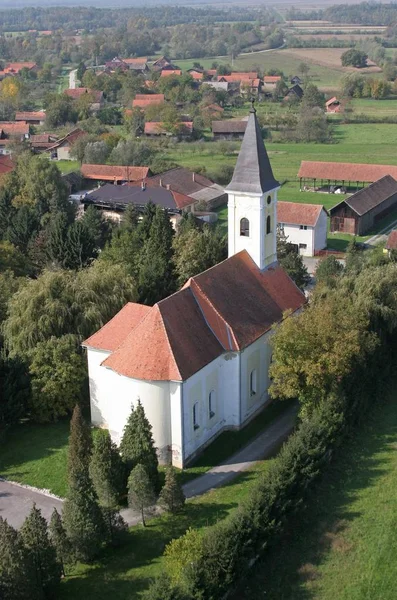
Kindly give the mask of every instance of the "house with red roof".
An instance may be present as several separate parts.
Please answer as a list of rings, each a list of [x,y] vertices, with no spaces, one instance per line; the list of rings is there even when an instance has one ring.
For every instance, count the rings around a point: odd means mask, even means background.
[[[44,125],[46,114],[44,111],[34,111],[36,112],[28,111],[20,111],[16,112],[15,121],[19,122],[19,121],[27,123],[33,126],[40,126]]]
[[[384,253],[389,255],[387,256],[391,257],[393,253],[395,257],[396,256],[397,246],[397,229],[395,229],[391,231],[389,235],[384,249]]]
[[[116,184],[120,184],[130,182],[142,181],[150,175],[150,171],[149,167],[135,166],[120,166],[97,164],[82,164],[80,171],[83,178],[87,180],[110,182]]]
[[[183,139],[188,139],[192,137],[193,133],[193,122],[188,121],[186,122],[181,122],[176,124],[175,128],[171,131],[164,127],[164,123],[160,122],[146,122],[144,128],[144,133],[146,137],[158,138],[159,137],[170,137],[174,136]]]
[[[50,153],[51,158],[54,160],[71,160],[70,151],[75,141],[80,137],[87,135],[85,131],[79,128],[75,128],[63,137],[47,147],[46,151]]]
[[[280,184],[275,180],[254,109],[252,108],[231,183],[225,188],[228,195],[228,258],[217,265],[189,279],[180,290],[151,307],[129,303],[112,319],[83,343],[87,351],[91,406],[91,420],[94,425],[107,428],[115,441],[119,442],[133,405],[140,401],[151,424],[160,463],[170,463],[182,468],[190,462],[224,430],[241,428],[268,406],[269,371],[272,355],[270,340],[273,326],[285,319],[285,311],[297,312],[305,305],[305,297],[277,262],[277,194]],[[149,198],[163,188],[142,187],[131,197]],[[125,186],[110,186],[118,191]]]
[[[83,88],[78,88],[68,89],[63,92],[74,101],[79,100],[86,95],[90,97],[91,101],[91,108],[92,112],[97,112],[103,107],[104,103],[104,95],[103,91],[88,89],[90,88],[81,87]]]
[[[22,142],[29,139],[30,131],[29,124],[24,121],[23,122],[9,121],[0,121],[0,154],[8,154],[9,152],[7,148],[11,142]]]
[[[136,95],[132,103],[133,108],[138,107],[143,109],[149,106],[158,105],[165,103],[165,98],[164,94],[136,94]]]
[[[289,202],[284,202],[278,201],[277,218],[279,227],[287,238],[287,242],[293,245],[298,253],[303,256],[313,256],[320,251],[327,247],[327,221],[328,213],[322,205],[308,204]]]
[[[160,76],[162,77],[173,76],[181,76],[182,74],[182,70],[180,69],[163,69]]]
[[[326,112],[332,114],[341,112],[341,104],[339,100],[335,97],[331,97],[325,104]]]

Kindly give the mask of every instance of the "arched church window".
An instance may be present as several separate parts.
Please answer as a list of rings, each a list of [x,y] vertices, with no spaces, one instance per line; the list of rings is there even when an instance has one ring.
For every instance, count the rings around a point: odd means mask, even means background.
[[[249,236],[249,220],[246,218],[242,218],[240,221],[240,236]]]
[[[215,400],[216,402],[215,390],[211,390],[209,394],[209,402],[208,406],[209,410],[209,417],[210,419],[215,416]]]
[[[193,406],[193,429],[196,430],[199,428],[199,403],[197,402],[195,402]]]
[[[272,233],[271,232],[271,215],[267,216],[266,225],[266,234]]]
[[[250,374],[250,395],[252,396],[256,394],[257,392],[257,374],[256,369],[253,369]]]
[[[271,203],[271,198],[270,194],[267,198],[267,204],[270,205]]]

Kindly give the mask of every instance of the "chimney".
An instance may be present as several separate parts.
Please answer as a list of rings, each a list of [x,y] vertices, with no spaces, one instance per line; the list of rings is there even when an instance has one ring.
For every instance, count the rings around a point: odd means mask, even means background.
[[[192,178],[193,178],[193,182],[195,182],[195,174],[193,171]]]
[[[167,190],[170,190],[170,184],[167,184],[166,187]]]
[[[162,179],[160,177],[159,183],[160,187],[163,187],[162,183]]]
[[[114,185],[117,185],[116,176],[114,176],[114,183],[113,181]]]
[[[143,191],[146,190],[146,183],[143,181],[142,180],[141,187],[141,188]]]

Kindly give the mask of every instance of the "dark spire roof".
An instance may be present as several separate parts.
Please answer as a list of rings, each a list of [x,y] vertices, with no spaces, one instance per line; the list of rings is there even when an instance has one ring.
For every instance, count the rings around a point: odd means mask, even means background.
[[[226,191],[253,193],[261,194],[274,188],[279,186],[279,183],[275,180],[270,163],[263,141],[254,106],[253,106],[250,113],[245,133],[231,183],[227,186]]]

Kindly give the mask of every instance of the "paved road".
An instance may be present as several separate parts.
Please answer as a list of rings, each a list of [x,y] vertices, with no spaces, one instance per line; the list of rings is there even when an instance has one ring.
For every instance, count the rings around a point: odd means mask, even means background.
[[[248,445],[218,466],[211,469],[206,473],[183,486],[184,492],[187,498],[201,495],[214,488],[226,484],[242,472],[248,469],[257,461],[272,455],[277,448],[283,443],[293,429],[296,421],[297,407],[293,407],[278,418]],[[64,501],[43,494],[37,491],[5,481],[0,480],[0,515],[16,528],[20,527],[31,508],[34,502],[41,509],[43,516],[49,519],[55,506],[60,513]],[[125,508],[121,513],[126,522],[131,526],[140,522],[140,515],[136,512]]]
[[[70,71],[69,76],[69,89],[75,89],[77,85],[77,69]]]

